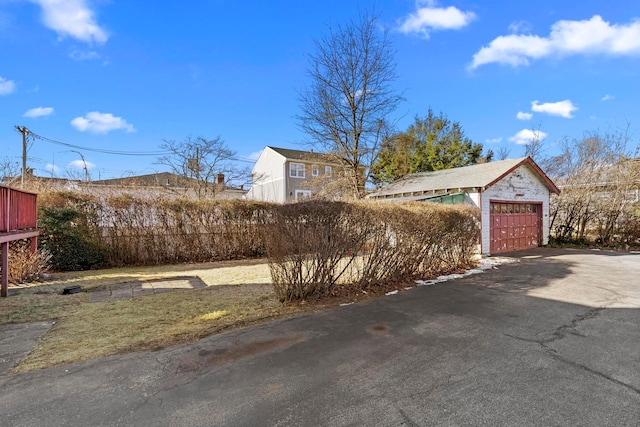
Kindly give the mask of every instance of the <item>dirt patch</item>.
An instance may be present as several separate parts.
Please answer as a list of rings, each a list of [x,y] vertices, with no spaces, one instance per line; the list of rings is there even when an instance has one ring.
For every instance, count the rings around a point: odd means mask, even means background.
[[[196,371],[206,366],[216,366],[241,359],[288,348],[294,345],[308,340],[308,334],[301,333],[290,337],[282,337],[259,341],[241,342],[225,347],[220,347],[209,350],[201,350],[195,354],[187,356],[182,362],[179,372],[187,372]]]
[[[387,325],[383,324],[378,324],[367,327],[366,330],[370,333],[374,335],[385,336],[386,336],[390,330],[390,329]]]

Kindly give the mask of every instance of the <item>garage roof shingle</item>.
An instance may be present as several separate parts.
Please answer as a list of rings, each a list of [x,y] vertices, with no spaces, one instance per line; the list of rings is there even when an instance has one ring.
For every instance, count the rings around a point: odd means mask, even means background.
[[[560,192],[553,183],[535,163],[529,156],[524,158],[510,159],[437,171],[412,174],[399,179],[383,187],[369,196],[374,198],[409,193],[431,191],[435,192],[471,188],[477,188],[482,192],[521,165],[525,164],[538,174],[550,191],[557,193]]]

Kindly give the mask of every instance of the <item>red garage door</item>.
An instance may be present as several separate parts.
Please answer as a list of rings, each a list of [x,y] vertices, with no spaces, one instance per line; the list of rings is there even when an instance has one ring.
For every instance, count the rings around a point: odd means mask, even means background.
[[[490,229],[490,253],[493,254],[520,250],[539,246],[541,238],[541,221],[542,205],[535,203],[525,203],[497,202],[491,201],[490,206],[490,218],[491,222]]]

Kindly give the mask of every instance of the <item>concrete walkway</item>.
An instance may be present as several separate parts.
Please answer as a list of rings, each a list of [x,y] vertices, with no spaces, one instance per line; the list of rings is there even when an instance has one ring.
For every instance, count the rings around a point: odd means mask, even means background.
[[[100,302],[108,300],[127,299],[169,292],[193,289],[200,289],[208,287],[201,279],[194,277],[181,278],[180,277],[168,279],[161,279],[143,282],[130,282],[109,286],[103,290],[89,292],[89,303]]]
[[[37,343],[44,334],[50,329],[53,324],[52,322],[32,322],[34,323],[12,324],[8,324],[0,325],[0,375],[5,374],[15,367],[17,363],[27,355]],[[0,425],[2,425],[2,421],[0,417]]]

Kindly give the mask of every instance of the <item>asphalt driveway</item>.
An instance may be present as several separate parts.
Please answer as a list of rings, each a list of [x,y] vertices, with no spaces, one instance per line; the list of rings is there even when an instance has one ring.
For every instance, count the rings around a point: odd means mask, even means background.
[[[154,352],[122,355],[23,374],[0,377],[0,425],[15,426],[46,425],[303,426],[333,425],[394,426],[462,425],[545,425],[640,426],[640,255],[593,251],[537,249],[514,254],[513,262],[479,274],[370,301],[209,337],[193,345]]]

